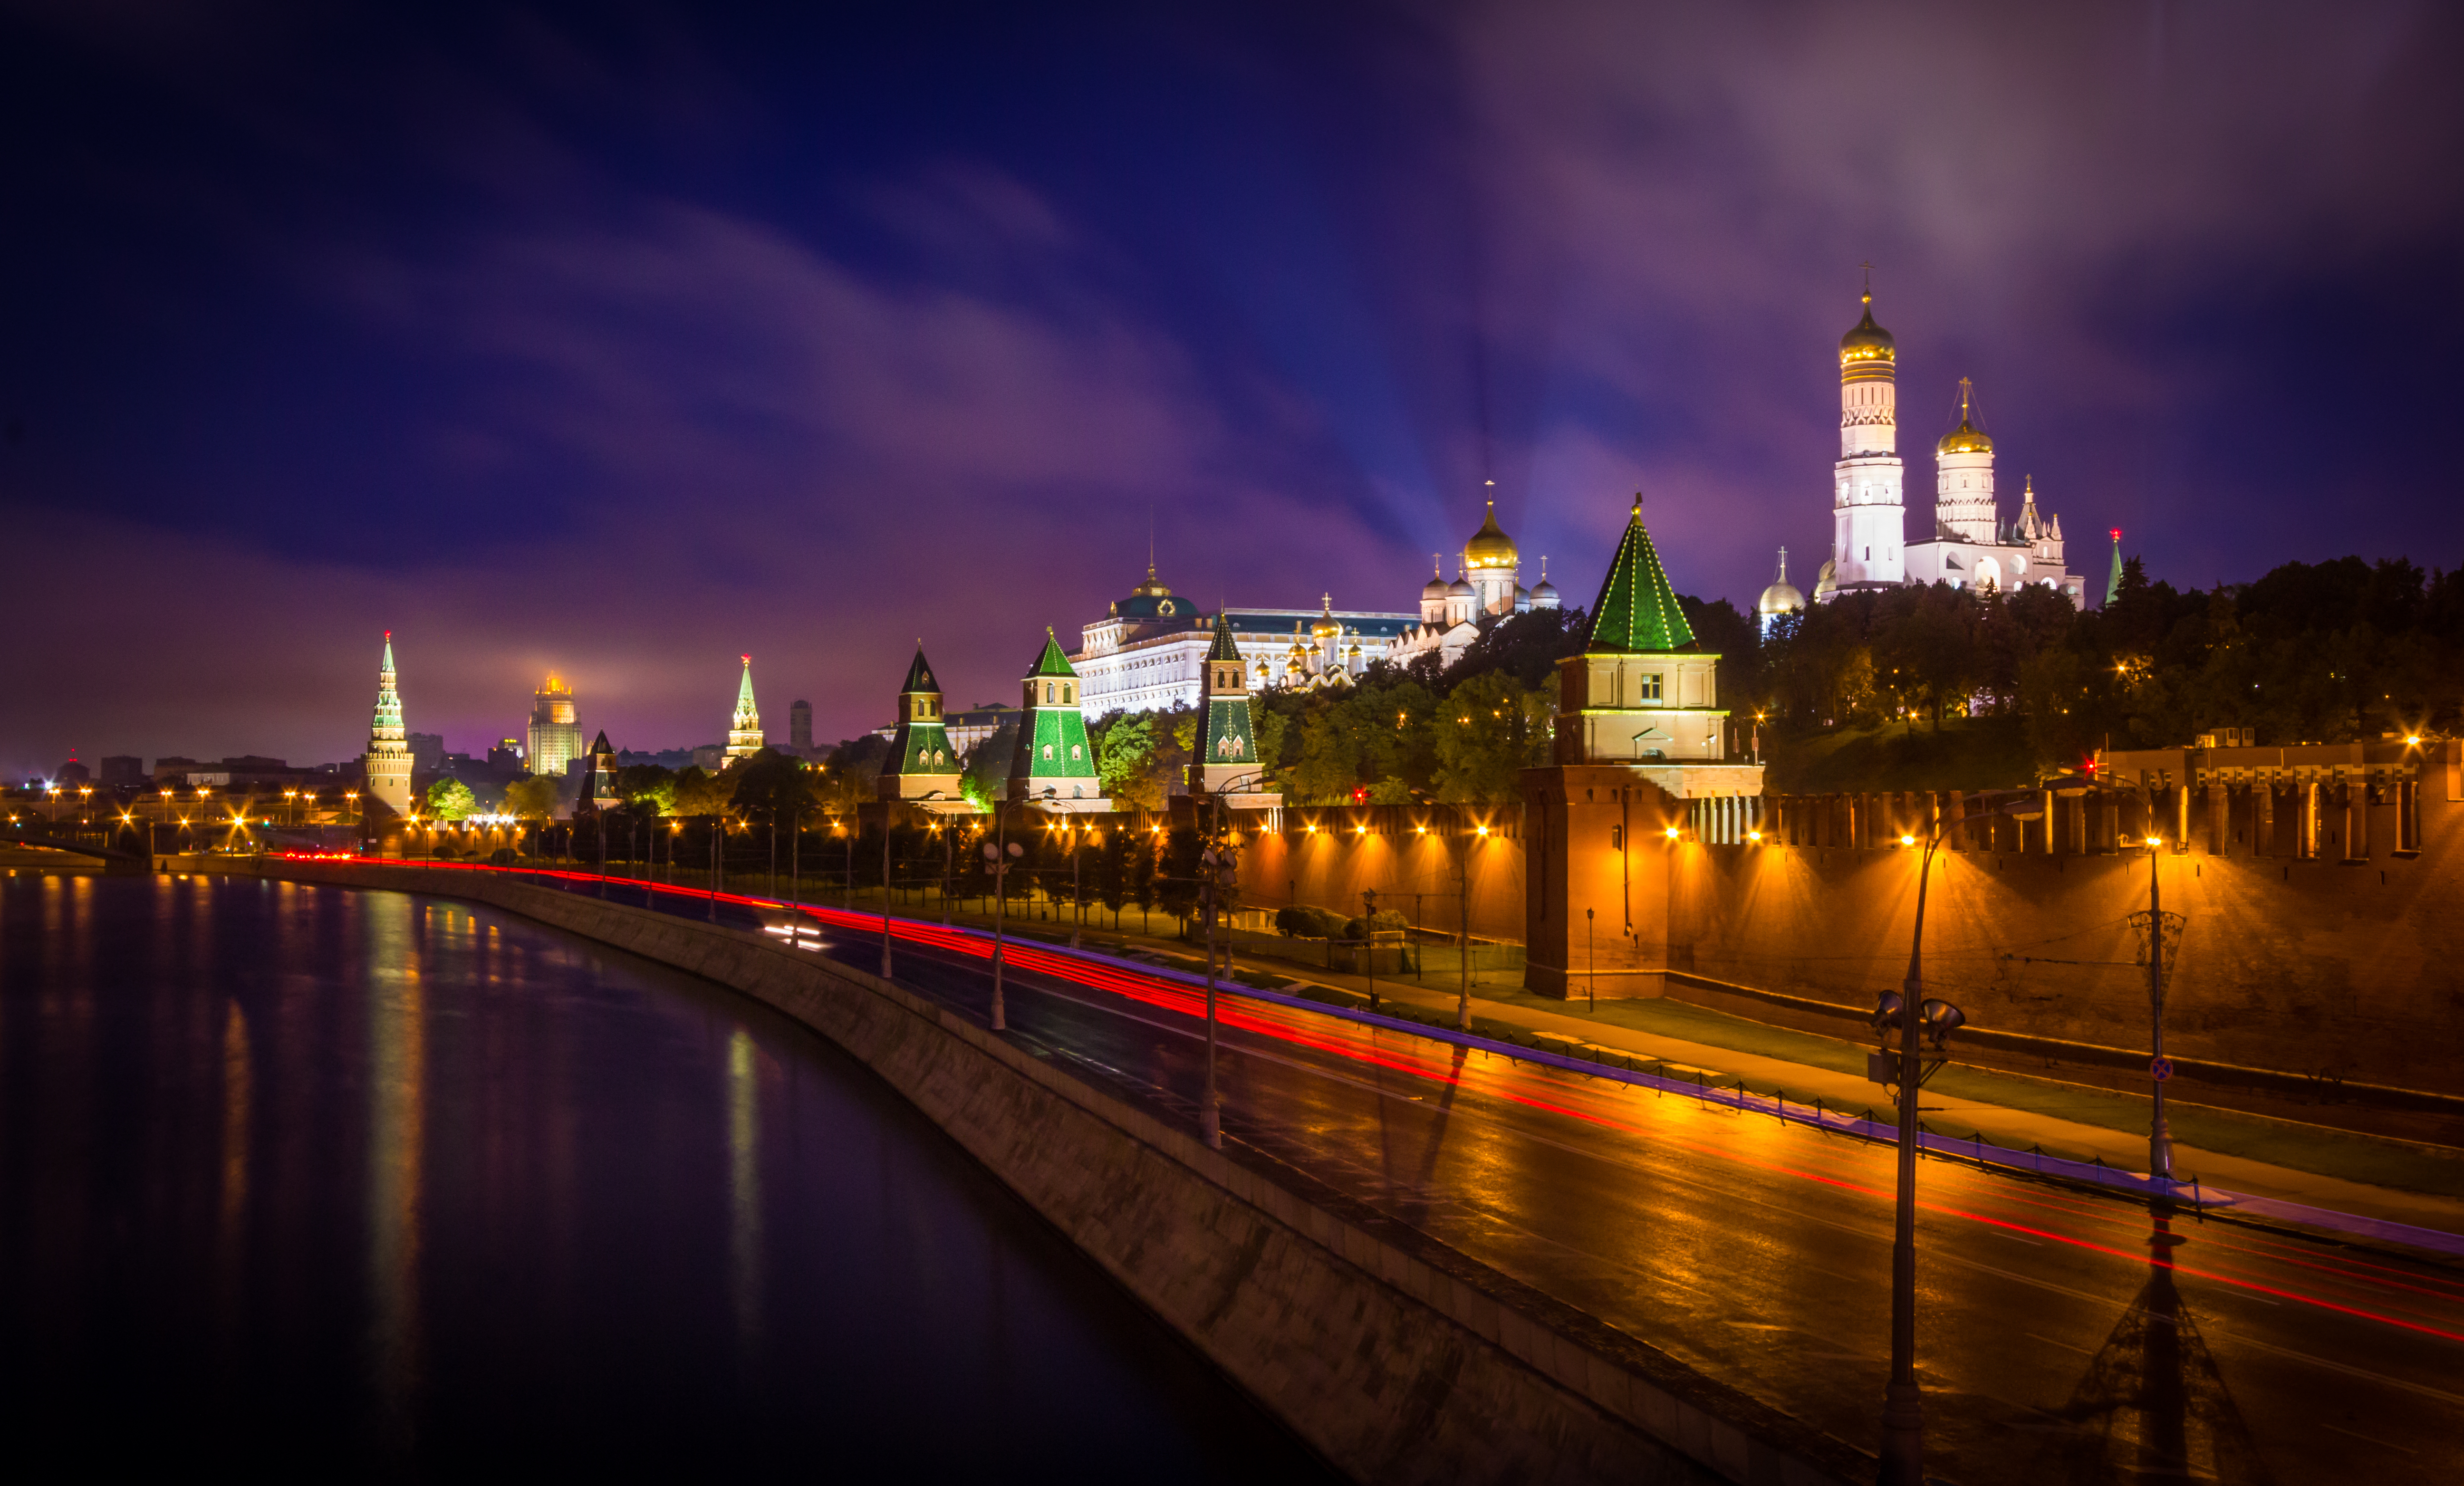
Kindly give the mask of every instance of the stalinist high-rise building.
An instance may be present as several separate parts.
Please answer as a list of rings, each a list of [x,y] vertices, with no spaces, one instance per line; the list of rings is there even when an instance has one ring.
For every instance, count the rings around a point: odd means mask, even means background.
[[[571,760],[584,756],[572,688],[558,675],[551,671],[535,696],[535,705],[528,731],[528,767],[534,776],[561,779]]]
[[[363,760],[365,777],[363,791],[371,819],[379,807],[397,816],[408,815],[411,807],[411,757],[407,745],[396,670],[387,630],[381,663],[379,695],[375,706],[368,746]]]

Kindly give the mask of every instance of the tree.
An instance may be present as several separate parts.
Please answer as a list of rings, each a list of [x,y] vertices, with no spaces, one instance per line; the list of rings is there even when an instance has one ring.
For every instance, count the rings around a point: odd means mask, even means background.
[[[786,826],[810,811],[814,803],[813,779],[802,759],[766,747],[729,768],[719,778],[732,783],[729,804],[739,813]]]
[[[463,820],[479,812],[476,798],[466,783],[457,778],[447,777],[433,781],[426,793],[427,813],[432,818],[449,820]]]
[[[672,813],[674,808],[675,773],[657,765],[628,765],[618,769],[614,782],[615,792],[634,813],[647,819]]]
[[[1453,689],[1445,701],[1450,716],[1441,716],[1433,735],[1438,762],[1438,799],[1448,802],[1507,803],[1518,798],[1518,771],[1547,762],[1549,720],[1554,714],[1557,685],[1553,674],[1541,688],[1526,688],[1503,671],[1475,677]]]
[[[1114,801],[1114,809],[1158,810],[1163,806],[1166,790],[1153,776],[1157,745],[1154,713],[1115,713],[1099,720],[1091,738],[1101,791]]]
[[[528,776],[512,781],[505,787],[504,813],[525,821],[543,821],[553,819],[558,796],[555,780],[540,776]]]
[[[713,775],[690,765],[675,775],[671,787],[671,807],[676,815],[687,818],[715,818],[725,814],[732,801],[736,784],[723,774]]]

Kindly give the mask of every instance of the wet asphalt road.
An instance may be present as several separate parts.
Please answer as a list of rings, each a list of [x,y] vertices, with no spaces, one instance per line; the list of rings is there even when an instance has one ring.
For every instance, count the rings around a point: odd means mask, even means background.
[[[1891,1148],[1266,1003],[1225,996],[1219,1070],[1226,1139],[1249,1143],[1861,1449],[1874,1449],[1888,1363]],[[1920,1169],[1920,1354],[1931,1474],[1963,1482],[2444,1480],[2464,1463],[2464,1271],[2148,1209],[2147,1205],[1928,1159]],[[1006,975],[1010,1036],[1195,1125],[1204,1046],[1199,998],[1176,984],[1107,970],[1081,971],[1031,945],[1017,948]],[[925,926],[900,926],[897,980],[979,1019],[989,1010],[989,967],[979,945]],[[877,971],[877,921],[822,912],[815,951]]]

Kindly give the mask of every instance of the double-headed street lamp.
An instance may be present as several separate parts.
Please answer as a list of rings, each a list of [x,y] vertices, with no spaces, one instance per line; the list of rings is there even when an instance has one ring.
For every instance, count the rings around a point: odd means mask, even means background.
[[[1885,1392],[1880,1479],[1883,1486],[1924,1486],[1922,1392],[1915,1372],[1916,1331],[1915,1191],[1918,1143],[1921,1036],[1939,1050],[1945,1038],[1964,1022],[1964,1014],[1949,1003],[1924,997],[1922,941],[1931,862],[1946,830],[1968,821],[1939,822],[1924,841],[1909,966],[1901,994],[1883,994],[1875,1016],[1876,1026],[1887,1036],[1894,1028],[1900,1033],[1895,1071],[1899,1089],[1896,1216],[1893,1255],[1891,1370]],[[2013,792],[1985,814],[2025,820],[2042,819],[2044,810],[2022,793]],[[1900,838],[1903,847],[1919,843],[1912,833]]]

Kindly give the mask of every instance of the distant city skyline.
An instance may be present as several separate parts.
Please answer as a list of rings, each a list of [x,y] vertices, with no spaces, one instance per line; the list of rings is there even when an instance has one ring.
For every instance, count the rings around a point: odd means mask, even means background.
[[[0,505],[16,560],[0,600],[0,769],[143,751],[344,759],[362,748],[369,637],[397,631],[407,725],[464,748],[519,732],[539,676],[559,668],[620,747],[723,740],[737,653],[759,655],[770,694],[810,699],[822,741],[884,724],[919,635],[957,707],[1005,697],[1046,625],[1072,635],[1145,570],[1204,607],[1394,609],[1479,519],[1484,500],[1576,604],[1586,602],[1637,490],[1679,590],[1751,608],[1784,543],[1809,594],[1826,551],[1839,413],[1834,351],[1867,262],[1901,351],[1899,422],[1912,450],[1956,427],[1963,377],[2013,496],[2030,477],[2093,590],[2113,526],[2154,577],[2193,587],[2343,554],[2464,563],[2464,517],[2443,494],[2464,297],[2464,98],[2450,83],[2464,14],[2395,2],[2233,14],[2117,4],[2041,13],[1946,9],[1209,7],[847,16],[614,11],[550,2],[509,30],[458,11],[11,12],[0,70],[26,145],[11,186],[32,231],[0,244],[19,297],[0,341]]]

